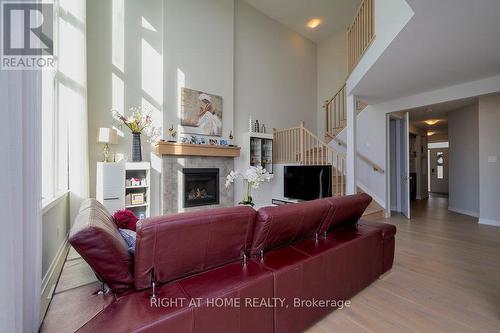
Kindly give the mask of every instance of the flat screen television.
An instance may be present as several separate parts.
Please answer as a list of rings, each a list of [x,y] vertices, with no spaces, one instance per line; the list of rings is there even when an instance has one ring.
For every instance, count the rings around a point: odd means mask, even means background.
[[[284,171],[284,196],[288,198],[306,200],[312,200],[331,196],[332,187],[331,184],[332,167],[327,165],[319,165],[315,166],[285,166]]]

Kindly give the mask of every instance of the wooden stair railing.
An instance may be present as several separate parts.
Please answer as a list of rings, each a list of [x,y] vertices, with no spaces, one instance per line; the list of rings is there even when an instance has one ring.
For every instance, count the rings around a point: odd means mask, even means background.
[[[298,163],[304,165],[332,165],[332,195],[345,195],[345,155],[337,151],[304,127],[304,123],[302,121],[299,126],[290,128],[273,130],[274,139],[273,144],[273,161],[278,164],[289,163]]]
[[[358,63],[374,39],[375,37],[375,19],[374,14],[375,0],[363,0],[361,3],[354,20],[348,29],[347,35],[348,49],[348,72],[351,73]]]
[[[345,128],[347,118],[346,114],[347,110],[346,101],[347,98],[346,93],[346,84],[344,84],[331,99],[325,101],[324,107],[326,115],[325,130],[325,134],[330,136],[334,136],[336,135]],[[359,113],[366,108],[367,104],[362,102],[363,101],[358,101],[356,107],[357,113]]]
[[[326,114],[326,129],[325,133],[333,136],[338,134],[346,125],[346,109],[346,85],[345,83],[332,98],[326,101],[324,106]]]
[[[357,152],[357,157],[359,158],[369,165],[375,171],[384,174],[384,169],[372,161],[367,157],[361,153]],[[340,146],[347,147],[347,144],[343,141],[337,137],[333,136],[330,136],[330,139],[334,141]]]

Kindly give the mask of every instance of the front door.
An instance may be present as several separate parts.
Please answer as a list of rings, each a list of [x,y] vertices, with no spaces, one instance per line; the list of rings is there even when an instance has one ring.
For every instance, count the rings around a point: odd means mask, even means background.
[[[429,169],[430,180],[429,187],[430,192],[437,193],[448,194],[448,148],[434,148],[429,150]]]

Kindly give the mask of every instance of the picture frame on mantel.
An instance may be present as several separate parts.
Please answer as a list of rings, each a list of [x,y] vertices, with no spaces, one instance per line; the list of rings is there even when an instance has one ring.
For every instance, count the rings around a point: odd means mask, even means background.
[[[222,136],[223,123],[222,119],[223,110],[222,108],[223,104],[222,97],[208,93],[183,87],[181,91],[182,102],[181,105],[181,120],[182,132],[186,134],[213,136]]]

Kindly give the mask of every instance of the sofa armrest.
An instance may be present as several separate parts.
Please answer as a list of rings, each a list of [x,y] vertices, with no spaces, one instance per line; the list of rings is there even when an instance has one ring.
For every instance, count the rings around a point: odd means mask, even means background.
[[[392,268],[394,260],[395,246],[395,241],[396,227],[392,224],[376,222],[369,222],[364,220],[360,220],[358,224],[380,230],[382,238],[383,246],[383,253],[382,274],[388,271]]]

